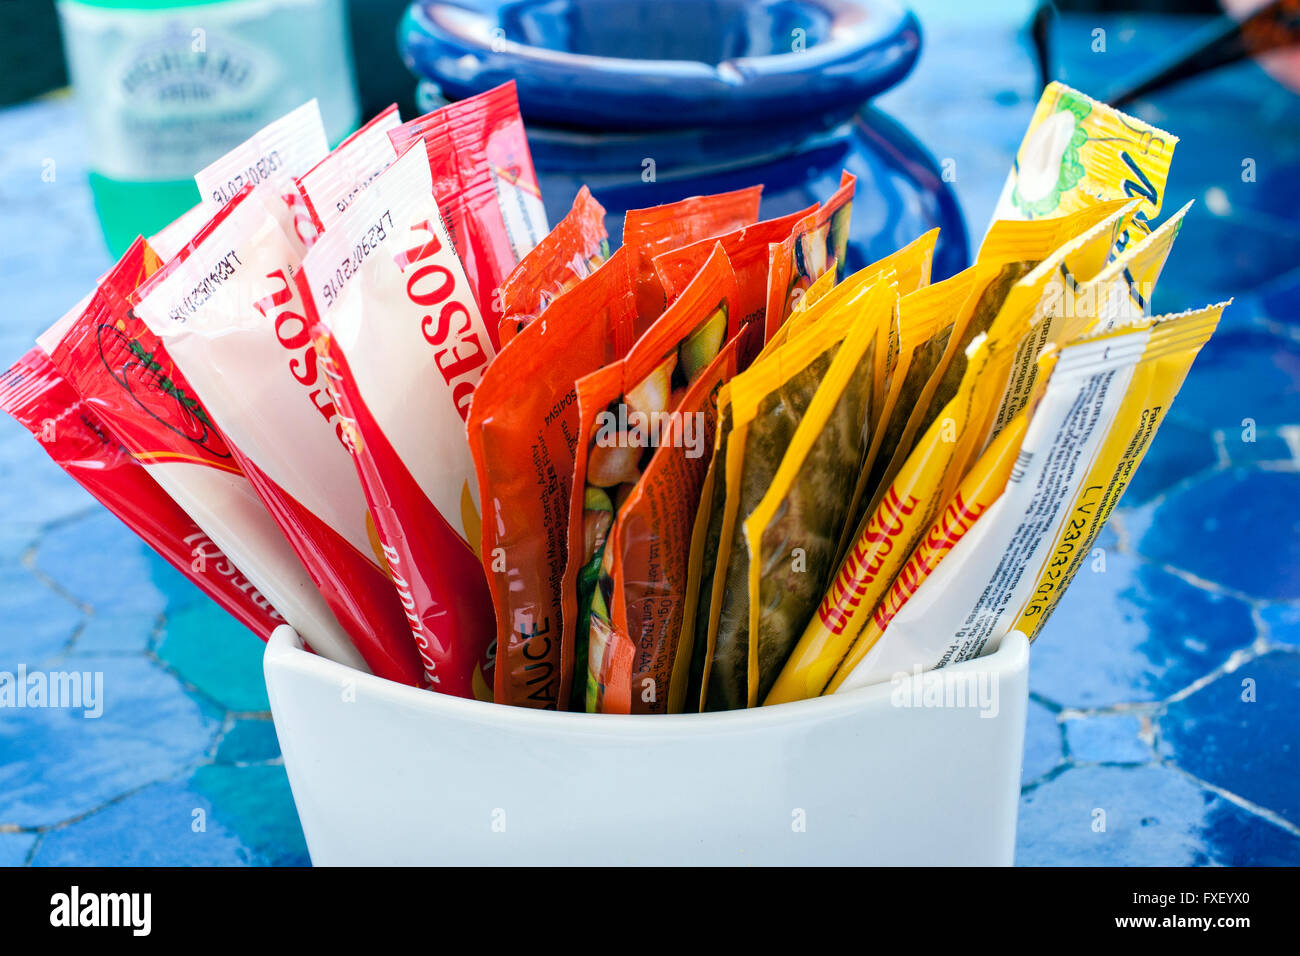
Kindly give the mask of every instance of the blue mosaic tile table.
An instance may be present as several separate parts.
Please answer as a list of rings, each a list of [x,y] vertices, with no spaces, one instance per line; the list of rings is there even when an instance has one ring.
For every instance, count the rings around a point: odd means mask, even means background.
[[[1136,112],[1182,135],[1165,210],[1198,199],[1157,293],[1156,308],[1168,312],[1235,295],[1220,330],[1207,346],[1093,559],[1034,648],[1018,852],[1020,864],[1297,864],[1300,855],[1300,231],[1300,101],[1248,63],[1155,97]],[[60,473],[24,431],[0,417],[0,672],[27,668],[102,671],[107,705],[97,721],[65,709],[0,711],[0,864],[302,864],[308,861],[267,708],[258,641],[213,606]],[[16,357],[108,267],[84,181],[85,149],[71,102],[54,98],[0,113],[0,360]],[[967,20],[938,20],[920,5],[928,43],[916,73],[881,102],[941,158],[953,158],[957,190],[974,235],[982,232],[1037,94],[1032,62],[1017,33],[1027,9],[1008,1]],[[1061,21],[1054,35],[1063,79],[1095,92],[1192,27],[1188,22],[1094,17]],[[1090,52],[1095,28],[1107,30],[1108,53]],[[1255,159],[1256,181],[1241,180],[1246,158]],[[41,180],[53,159],[54,183]]]

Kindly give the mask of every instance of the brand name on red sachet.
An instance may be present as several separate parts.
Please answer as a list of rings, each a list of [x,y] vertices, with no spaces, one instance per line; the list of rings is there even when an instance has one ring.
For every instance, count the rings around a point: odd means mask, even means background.
[[[818,615],[824,626],[834,634],[842,633],[853,613],[858,607],[867,589],[879,573],[885,557],[891,552],[904,526],[904,519],[914,512],[919,499],[909,495],[906,500],[900,499],[895,489],[890,487],[878,511],[845,559],[830,589],[818,608]]]
[[[253,303],[256,310],[264,316],[273,318],[275,335],[278,342],[287,351],[295,353],[288,363],[290,373],[308,392],[308,397],[313,406],[326,421],[334,425],[336,436],[345,448],[349,447],[342,418],[325,384],[319,384],[321,377],[319,358],[313,343],[310,326],[299,306],[293,284],[283,269],[268,274],[267,278],[281,284],[279,288]]]
[[[474,328],[474,315],[469,305],[454,296],[457,286],[456,277],[448,267],[428,260],[440,253],[444,247],[431,222],[426,220],[413,226],[412,232],[427,236],[426,240],[394,258],[404,275],[410,270],[406,283],[406,294],[412,303],[432,310],[421,319],[421,328],[425,340],[436,349],[434,363],[452,393],[453,401],[462,420],[467,419],[473,393],[488,364],[489,358],[485,345]]]
[[[873,614],[875,622],[882,631],[943,558],[970,529],[987,507],[983,505],[968,506],[959,491],[939,519],[932,527],[921,545],[904,566],[895,583]]]
[[[210,570],[228,579],[231,586],[246,594],[254,605],[272,619],[282,621],[282,616],[239,570],[208,536],[201,531],[196,531],[184,537],[183,541],[190,546],[194,560],[191,566],[192,570],[206,574]]]

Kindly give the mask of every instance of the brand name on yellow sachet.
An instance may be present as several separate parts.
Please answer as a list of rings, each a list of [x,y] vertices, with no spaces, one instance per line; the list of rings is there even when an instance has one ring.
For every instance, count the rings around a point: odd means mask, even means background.
[[[900,572],[894,587],[875,610],[873,615],[876,625],[883,631],[897,612],[911,597],[925,579],[987,509],[987,505],[980,503],[968,504],[959,490],[934,526]]]
[[[845,559],[831,587],[818,608],[818,615],[824,626],[833,634],[841,634],[857,610],[865,593],[879,573],[886,557],[892,550],[905,525],[905,519],[913,513],[920,500],[913,495],[902,500],[895,489],[891,488],[885,497],[880,508]]]

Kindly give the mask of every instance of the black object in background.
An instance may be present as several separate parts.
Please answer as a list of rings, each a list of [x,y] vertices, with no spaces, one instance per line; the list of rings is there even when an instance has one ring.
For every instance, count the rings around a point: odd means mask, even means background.
[[[27,1],[13,0],[0,0],[0,64],[4,65],[0,78],[0,107],[18,103],[66,85],[68,81],[66,72],[56,11],[52,0]]]
[[[1055,0],[1052,4],[1059,12],[1066,13],[1128,13],[1206,15],[1216,15],[1223,12],[1217,0]]]
[[[399,22],[410,0],[348,0],[348,12],[354,66],[363,121],[371,118],[392,103],[397,102],[403,120],[419,115],[415,106],[416,79],[406,68],[398,54],[397,31]]]
[[[0,106],[13,105],[67,85],[68,80],[54,0],[0,0]],[[346,0],[362,119],[368,119],[395,101],[406,119],[417,115],[414,98],[416,80],[404,66],[397,52],[397,26],[410,0]]]

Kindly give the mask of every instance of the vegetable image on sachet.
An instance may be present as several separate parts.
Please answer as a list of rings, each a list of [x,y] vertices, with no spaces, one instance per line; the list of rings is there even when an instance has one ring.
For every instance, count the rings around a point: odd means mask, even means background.
[[[581,642],[590,634],[587,668],[601,667],[608,635],[609,607],[598,622],[592,623],[592,609],[606,544],[605,528],[589,536],[581,533],[589,513],[599,521],[607,499],[613,512],[620,512],[664,439],[683,438],[688,427],[693,431],[700,419],[692,414],[684,422],[678,409],[690,386],[712,365],[724,346],[740,331],[734,303],[737,295],[734,272],[719,245],[698,275],[624,358],[577,382],[580,433],[588,437],[575,458],[575,484],[569,520],[569,560],[564,579],[564,616],[572,615],[572,641]],[[590,711],[598,706],[598,680],[588,679],[585,704]],[[570,627],[566,622],[564,644],[570,644]],[[667,673],[661,695],[667,700]],[[699,445],[699,458],[704,459],[704,445]]]
[[[624,356],[633,343],[636,318],[634,285],[625,246],[586,279],[560,297],[547,309],[545,321],[530,323],[490,365],[476,388],[467,426],[483,511],[481,555],[496,613],[497,638],[495,701],[542,709],[568,709],[572,669],[562,664],[562,581],[569,553],[569,508],[579,430],[576,381]]]
[[[761,340],[761,323],[747,324],[690,384],[669,420],[669,431],[617,513],[606,543],[592,608],[590,647],[601,646],[601,658],[589,657],[590,682],[595,694],[594,709],[600,712],[664,713],[672,707],[671,685],[685,613],[693,530],[715,433],[717,392],[737,372],[739,357]]]
[[[839,188],[816,212],[797,223],[787,238],[771,249],[769,265],[765,339],[770,341],[789,316],[799,298],[819,278],[827,272],[833,272],[838,282],[844,275],[851,214],[856,178],[846,170],[842,174]]]
[[[161,488],[188,514],[214,548],[230,558],[245,577],[321,655],[354,667],[367,665],[357,646],[365,640],[346,630],[318,591],[308,570],[267,510],[210,409],[174,361],[163,342],[127,301],[161,266],[145,241],[137,239],[81,308],[76,309],[37,340],[65,380]],[[195,539],[196,556],[208,553],[208,543]]]
[[[1161,209],[1172,157],[1179,138],[1057,82],[1050,82],[1043,91],[993,214],[994,223],[1003,220],[1027,220],[1060,217],[1101,201],[1136,198],[1140,205],[1117,240],[1116,254],[1149,233]]]

